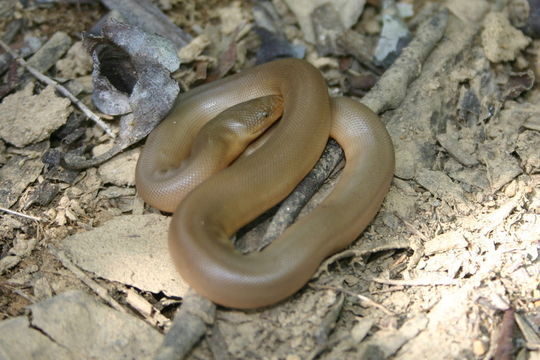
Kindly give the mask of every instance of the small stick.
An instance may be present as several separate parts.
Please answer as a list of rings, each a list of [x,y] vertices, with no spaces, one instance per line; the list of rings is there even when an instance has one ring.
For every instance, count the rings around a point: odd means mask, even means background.
[[[32,296],[28,295],[22,291],[18,289],[14,289],[13,292],[14,293],[20,296],[25,299],[32,304],[36,302],[34,298]]]
[[[39,72],[38,70],[27,64],[27,62],[11,49],[7,44],[0,40],[0,46],[14,58],[20,65],[24,67],[35,77],[39,80],[49,85],[53,86],[63,95],[71,100],[86,116],[97,124],[101,128],[112,138],[114,139],[116,136],[108,125],[98,116],[94,113],[85,105],[65,88],[54,80]]]
[[[324,261],[319,267],[317,271],[312,277],[312,278],[316,278],[320,276],[323,272],[327,272],[330,265],[331,264],[339,260],[351,257],[366,255],[365,254],[364,252],[353,249],[347,249],[345,250],[333,255],[325,260]]]
[[[40,222],[44,220],[43,219],[29,215],[24,214],[19,212],[2,207],[0,207],[0,211],[1,211],[14,215],[29,219]]]
[[[415,35],[411,42],[406,46],[390,68],[386,70],[377,83],[363,98],[361,102],[367,106],[377,114],[381,113],[387,110],[397,108],[401,103],[405,97],[409,85],[420,75],[424,61],[444,35],[449,16],[448,10],[443,10],[419,26]]]
[[[514,310],[510,309],[505,311],[502,322],[500,326],[500,331],[499,336],[497,340],[497,346],[493,358],[495,360],[509,360],[513,358],[513,338],[515,326]]]
[[[127,313],[126,309],[124,308],[115,300],[109,295],[107,289],[102,286],[92,279],[87,275],[79,268],[68,259],[64,252],[59,250],[52,246],[49,246],[49,251],[61,262],[63,266],[69,270],[80,280],[92,290],[101,298],[116,310],[117,310],[123,313]]]
[[[458,281],[451,279],[443,279],[435,280],[423,279],[401,280],[397,280],[387,279],[375,277],[370,280],[378,283],[390,285],[409,286],[445,286],[458,285]]]
[[[165,330],[169,329],[171,325],[171,321],[167,318],[149,302],[142,296],[138,294],[135,290],[128,288],[122,291],[126,294],[125,301],[145,319],[145,321],[155,327],[159,327]]]
[[[330,175],[344,156],[340,146],[334,140],[330,140],[327,145],[321,157],[315,165],[312,171],[306,176],[289,196],[283,201],[268,227],[264,235],[260,249],[267,245],[280,235],[286,228],[294,222],[303,208]]]
[[[357,298],[365,305],[371,306],[382,310],[385,314],[390,315],[394,315],[394,313],[382,305],[367,297],[345,289],[344,288],[326,285],[318,285],[310,284],[310,286],[314,288],[331,290],[338,291],[343,293]]]
[[[154,355],[154,360],[173,360],[184,359],[196,343],[206,334],[208,326],[213,324],[215,320],[216,306],[210,301],[197,294],[191,290],[183,299],[183,303],[175,315],[172,326],[165,336],[163,342]]]

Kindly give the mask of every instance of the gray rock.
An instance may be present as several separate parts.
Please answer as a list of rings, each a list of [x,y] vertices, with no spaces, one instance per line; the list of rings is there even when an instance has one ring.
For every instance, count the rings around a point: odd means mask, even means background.
[[[31,306],[32,318],[32,326],[48,336],[54,344],[70,351],[70,359],[151,359],[154,352],[161,341],[162,335],[149,325],[133,316],[116,311],[98,302],[92,296],[80,291],[69,291]]]
[[[26,317],[21,316],[5,320],[0,322],[0,359],[5,360],[34,359],[46,360],[53,359],[57,360],[73,359],[69,351],[60,346],[38,330],[31,327],[30,323]]]
[[[0,112],[2,115],[2,121],[0,121],[0,137],[7,142],[19,147],[23,147],[49,138],[49,135],[65,123],[71,111],[70,100],[58,97],[53,87],[49,86],[38,95],[33,95],[34,83],[29,83],[23,90],[7,97],[4,100],[0,105]]]
[[[171,260],[167,245],[167,238],[169,218],[161,215],[152,214],[150,215],[129,215],[117,217],[101,226],[90,231],[76,234],[63,240],[62,247],[76,264],[82,268],[110,281],[117,281],[147,291],[158,293],[162,291],[169,295],[182,297],[187,290],[187,286],[176,271]]]

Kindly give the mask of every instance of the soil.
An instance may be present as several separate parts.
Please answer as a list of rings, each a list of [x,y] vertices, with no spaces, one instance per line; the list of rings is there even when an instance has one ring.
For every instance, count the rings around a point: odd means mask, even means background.
[[[186,359],[348,359],[371,358],[510,359],[507,355],[522,359],[540,359],[540,106],[540,89],[534,80],[540,72],[539,41],[526,30],[531,20],[518,13],[520,1],[480,1],[453,1],[444,34],[416,69],[418,73],[395,105],[377,109],[391,136],[396,150],[396,170],[393,184],[376,219],[349,248],[326,261],[311,281],[298,293],[280,304],[251,312],[220,308],[203,324],[203,340],[195,343]],[[0,281],[0,335],[7,321],[22,317],[64,347],[46,354],[76,358],[76,353],[97,358],[117,358],[127,353],[90,352],[75,339],[68,341],[71,328],[86,321],[78,311],[66,312],[55,320],[36,317],[55,297],[70,304],[92,304],[93,312],[114,317],[110,334],[132,331],[123,325],[132,320],[147,325],[137,358],[150,358],[172,325],[172,318],[190,292],[167,259],[166,228],[169,216],[143,204],[134,187],[134,169],[143,141],[133,144],[120,155],[96,167],[78,171],[64,169],[54,158],[66,150],[93,148],[92,157],[106,152],[114,142],[105,132],[83,116],[80,110],[12,62],[2,77],[1,85],[10,87],[0,102]],[[184,90],[254,65],[258,47],[269,45],[253,31],[252,3],[238,1],[162,0],[155,3],[177,25],[199,41],[203,34],[207,45],[195,48],[174,76]],[[60,31],[72,40],[62,57],[42,72],[66,86],[93,111],[90,58],[78,41],[108,10],[98,1],[31,3],[26,7],[11,0],[0,6],[0,34],[5,34],[10,24],[21,19],[23,26],[8,44],[18,51],[30,35],[46,41]],[[283,0],[273,1],[288,43],[306,47],[306,58],[321,70],[332,93],[361,99],[386,70],[349,53],[337,52],[320,56],[316,46],[305,41],[296,19]],[[381,8],[370,0],[353,29],[365,40],[364,56],[370,60],[381,31]],[[271,218],[271,211],[243,230],[238,245],[253,250]],[[414,31],[435,13],[428,1],[413,2],[414,15],[403,20]],[[303,212],[308,213],[331,189],[339,173],[339,165]],[[118,132],[118,117],[102,116],[113,130]],[[60,323],[58,332],[46,326],[56,320]],[[88,336],[96,336],[100,328],[89,327]],[[0,340],[0,353],[11,345]]]

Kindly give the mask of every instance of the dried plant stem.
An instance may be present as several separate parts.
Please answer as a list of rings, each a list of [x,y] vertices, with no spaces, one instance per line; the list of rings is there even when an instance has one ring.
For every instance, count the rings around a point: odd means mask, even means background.
[[[41,221],[43,221],[43,219],[22,213],[12,210],[2,207],[0,207],[0,211],[8,213],[14,215],[29,219],[40,222]]]
[[[341,292],[347,295],[355,297],[359,300],[366,306],[371,306],[379,309],[388,315],[394,315],[394,313],[382,305],[367,297],[363,295],[348,290],[341,287],[332,286],[328,285],[324,285],[310,284],[311,287],[318,289],[323,289],[336,291]]]
[[[51,245],[50,244],[49,249],[50,253],[54,255],[62,264],[66,268],[71,271],[74,275],[86,285],[97,295],[107,303],[113,308],[118,311],[123,313],[127,313],[126,309],[119,304],[116,300],[109,295],[107,289],[102,286],[87,275],[68,258],[64,252]]]

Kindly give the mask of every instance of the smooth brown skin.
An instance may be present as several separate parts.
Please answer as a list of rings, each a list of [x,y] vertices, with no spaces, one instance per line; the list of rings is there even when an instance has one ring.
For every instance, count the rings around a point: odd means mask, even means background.
[[[177,105],[164,122],[151,133],[137,165],[136,180],[138,191],[149,204],[165,211],[174,211],[169,232],[169,246],[178,271],[197,292],[219,304],[235,308],[255,308],[273,304],[293,294],[308,281],[323,259],[349,245],[372,220],[389,188],[394,168],[394,150],[386,129],[375,114],[362,104],[347,98],[330,99],[324,80],[318,70],[302,60],[286,59],[265,64],[198,88],[181,96]],[[346,165],[333,191],[317,208],[288,228],[281,236],[260,252],[243,255],[234,249],[230,238],[238,229],[287,196],[309,171],[321,155],[330,134],[345,150]],[[264,144],[250,154],[234,160],[235,156],[279,116],[268,109],[280,105],[283,98],[283,115]],[[249,138],[231,152],[232,156],[209,162],[200,160],[205,153],[219,153],[223,151],[203,150],[205,144],[212,148],[235,142],[233,135],[220,136],[223,132]],[[209,168],[225,167],[233,161],[232,165],[211,176]],[[247,101],[269,95],[276,95],[244,105],[234,106]],[[230,107],[235,107],[222,115],[205,126],[208,121]],[[258,107],[251,116],[248,111],[253,105]],[[185,186],[195,188],[186,195]],[[202,127],[204,136],[196,136]],[[189,157],[188,166],[182,161]],[[190,150],[194,141],[196,150]],[[198,163],[195,170],[191,163]]]

